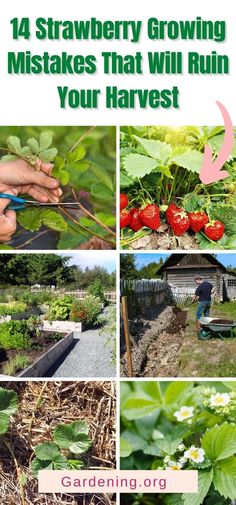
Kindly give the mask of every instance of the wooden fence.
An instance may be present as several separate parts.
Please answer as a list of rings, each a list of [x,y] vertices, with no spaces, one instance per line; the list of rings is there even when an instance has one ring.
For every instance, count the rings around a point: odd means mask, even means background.
[[[160,305],[166,304],[170,303],[171,299],[171,295],[168,284],[164,281],[158,280],[121,280],[120,286],[121,296],[127,296],[128,310],[130,319],[136,317],[146,309]]]
[[[62,289],[58,290],[54,289],[55,290],[51,289],[50,290],[53,294],[64,295],[71,295],[79,299],[83,299],[87,297],[89,293],[85,290],[70,290]],[[104,294],[107,300],[111,302],[115,303],[116,299],[116,292],[114,291],[105,291]],[[34,288],[30,290],[32,291],[30,292],[50,291],[49,290],[48,288],[43,290],[42,288]]]

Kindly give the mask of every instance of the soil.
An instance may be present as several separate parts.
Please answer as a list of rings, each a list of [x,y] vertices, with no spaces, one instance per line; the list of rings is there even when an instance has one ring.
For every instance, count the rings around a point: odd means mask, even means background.
[[[208,324],[233,324],[233,321],[232,320],[220,319],[214,319]]]
[[[198,245],[193,235],[187,234],[182,235],[184,236],[178,237],[174,236],[169,232],[162,233],[161,234],[159,230],[150,234],[131,243],[131,249],[139,250],[140,249],[149,249],[153,250],[160,249],[167,250],[180,249],[184,250],[195,249],[199,249]]]
[[[0,374],[3,374],[3,366],[13,358],[17,356],[22,356],[20,355],[26,356],[30,361],[30,365],[42,356],[46,352],[52,348],[58,340],[53,338],[54,333],[47,332],[47,334],[42,336],[38,338],[37,336],[32,337],[32,349],[28,350],[18,350],[20,349],[10,350],[0,349]],[[66,334],[61,333],[61,338],[63,338]]]
[[[85,420],[89,426],[89,434],[92,440],[92,446],[88,452],[80,456],[87,470],[103,468],[108,470],[116,467],[116,394],[114,381],[10,381],[0,383],[0,387],[13,390],[17,393],[19,400],[19,407],[17,413],[11,417],[9,433],[0,437],[0,501],[1,505],[67,505],[115,505],[115,495],[107,494],[70,494],[50,493],[46,494],[38,493],[38,479],[32,475],[31,464],[35,454],[33,449],[39,444],[52,441],[53,432],[58,423],[63,423],[67,424],[77,420]],[[24,476],[24,482],[22,485],[22,476]],[[12,448],[10,453],[8,446]]]
[[[130,330],[132,337],[132,356],[134,376],[143,377],[172,376],[177,376],[178,360],[183,341],[184,331],[186,323],[187,312],[177,307],[167,306],[161,306],[147,310],[145,316],[135,322],[130,322]],[[125,354],[123,355],[121,361],[121,376],[128,376]]]

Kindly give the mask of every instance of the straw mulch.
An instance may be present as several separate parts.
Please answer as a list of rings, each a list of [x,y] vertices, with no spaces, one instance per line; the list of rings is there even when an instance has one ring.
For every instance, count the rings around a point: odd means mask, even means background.
[[[36,381],[22,382],[1,382],[0,386],[9,389],[13,389],[17,392],[19,399],[19,408],[17,414],[13,416],[8,433],[0,438],[0,505],[50,505],[54,504],[61,505],[67,504],[76,505],[110,505],[114,503],[114,495],[59,494],[44,495],[37,492],[37,479],[33,477],[30,468],[31,462],[34,457],[33,449],[37,444],[48,441],[52,441],[52,431],[58,423],[69,423],[75,420],[82,419],[86,420],[90,427],[90,436],[93,441],[92,447],[82,458],[86,468],[91,469],[96,467],[109,469],[115,467],[116,434],[115,429],[115,416],[116,402],[115,383],[107,381],[95,382],[90,381],[72,382],[60,381],[56,382],[48,381]]]

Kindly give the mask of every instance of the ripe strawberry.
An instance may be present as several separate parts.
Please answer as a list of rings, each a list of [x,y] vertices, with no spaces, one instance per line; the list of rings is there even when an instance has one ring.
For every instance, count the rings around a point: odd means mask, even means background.
[[[143,224],[144,225],[149,228],[153,230],[157,230],[159,227],[161,223],[160,216],[160,211],[157,205],[155,204],[148,204],[141,210],[139,214],[139,218]]]
[[[128,198],[126,194],[121,193],[120,196],[120,210],[122,210],[126,208],[129,202]]]
[[[186,212],[182,211],[183,212],[176,213],[172,216],[171,220],[170,225],[173,231],[176,236],[181,236],[189,229],[190,223],[190,219],[187,214]]]
[[[179,207],[175,205],[177,204],[171,203],[168,207],[165,214],[167,222],[170,224],[171,222],[172,217],[177,213],[181,212],[183,210]]]
[[[122,210],[120,214],[120,228],[124,228],[128,226],[130,222],[131,216],[130,212],[127,210]]]
[[[205,234],[210,240],[217,241],[221,239],[224,233],[224,231],[225,227],[223,223],[217,220],[215,221],[211,221],[210,223],[206,224],[203,230]]]
[[[143,226],[143,224],[140,219],[139,216],[140,210],[136,208],[132,208],[130,211],[131,217],[129,225],[132,230],[136,232],[140,230]]]
[[[206,213],[202,211],[197,211],[193,212],[190,212],[188,215],[190,219],[190,226],[192,230],[196,233],[200,232],[209,221],[209,219]]]

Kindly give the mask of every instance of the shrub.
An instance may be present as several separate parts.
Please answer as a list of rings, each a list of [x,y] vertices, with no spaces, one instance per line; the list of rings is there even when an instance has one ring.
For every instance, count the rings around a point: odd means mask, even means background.
[[[73,302],[73,297],[66,295],[59,298],[55,299],[51,305],[51,306],[48,313],[48,319],[53,321],[54,320],[60,320],[64,321],[69,319],[69,317]]]
[[[0,303],[6,303],[8,301],[7,298],[7,297],[5,293],[1,293],[0,296]]]
[[[27,327],[27,322],[24,320],[20,321],[13,321],[5,322],[0,325],[0,346],[4,349],[23,349],[27,350],[30,349],[31,345],[30,335],[29,331]]]
[[[94,296],[90,295],[85,298],[86,299],[78,300],[74,301],[70,314],[70,320],[77,322],[83,322],[87,324],[94,324],[97,322],[98,316],[101,312],[102,306],[100,299]]]
[[[21,302],[12,301],[12,302],[5,303],[1,303],[0,306],[0,316],[4,316],[11,315],[25,311],[27,306],[26,305],[25,303]]]
[[[88,294],[93,296],[99,298],[102,303],[105,303],[106,301],[104,290],[102,283],[100,279],[95,279],[90,285],[88,289]]]
[[[8,375],[15,376],[17,372],[21,371],[29,365],[31,361],[30,360],[27,356],[21,355],[19,355],[12,358],[5,364],[4,364],[2,368],[3,374]]]

